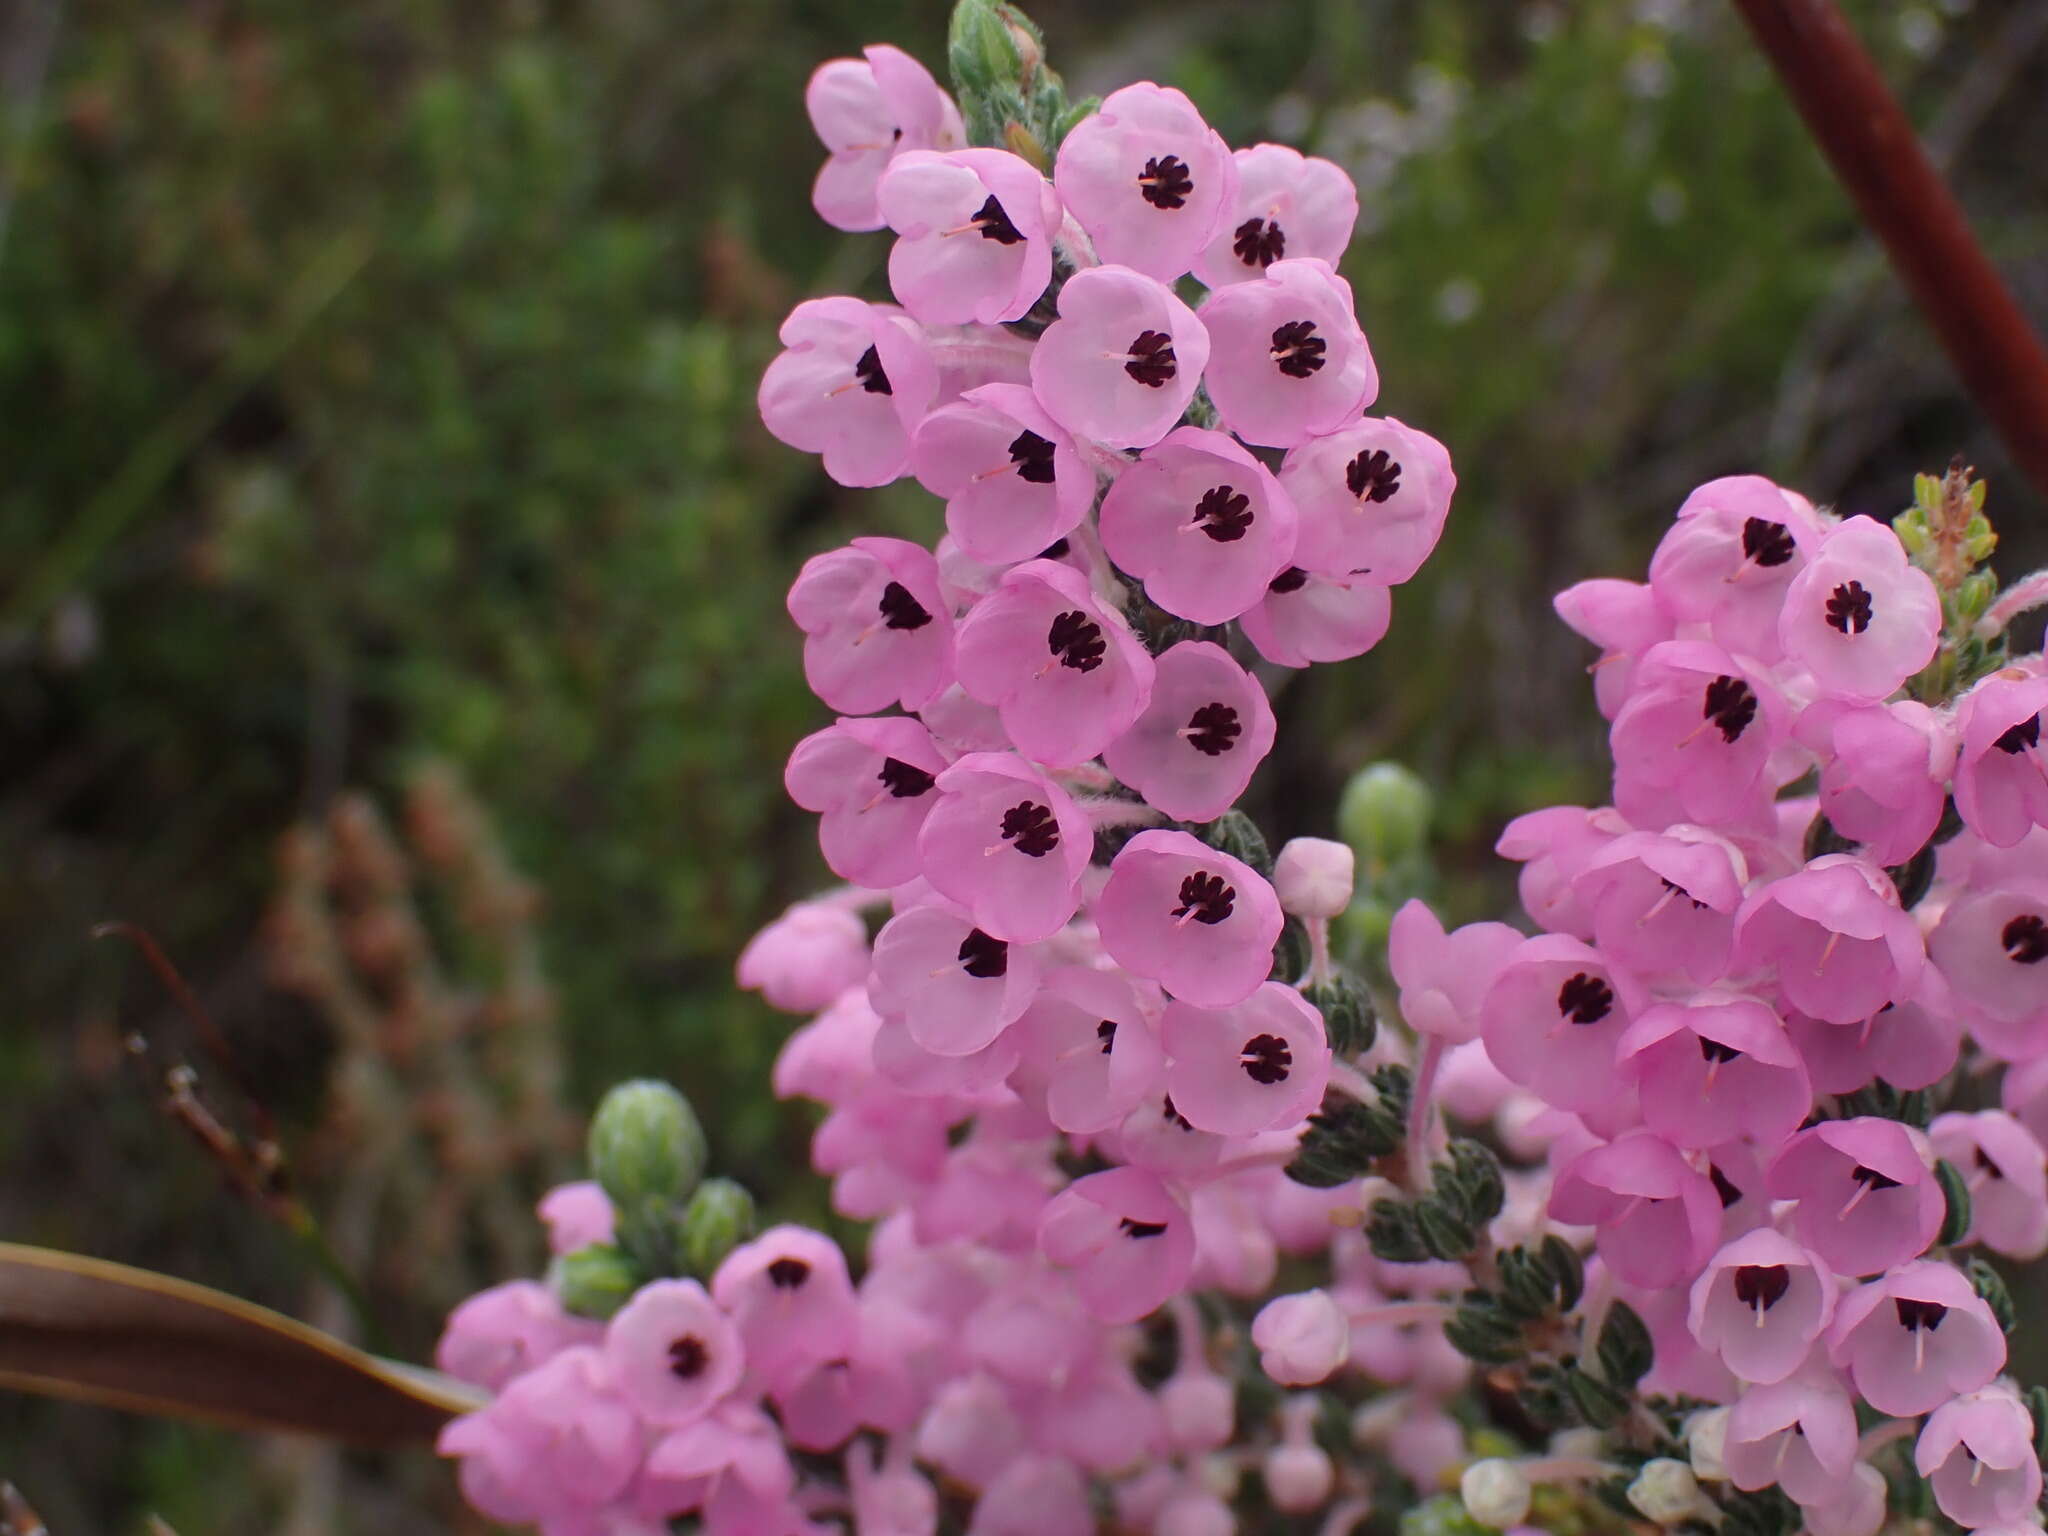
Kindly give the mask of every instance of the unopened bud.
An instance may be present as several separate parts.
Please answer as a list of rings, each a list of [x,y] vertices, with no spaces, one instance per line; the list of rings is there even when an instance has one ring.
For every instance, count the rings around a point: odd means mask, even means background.
[[[1672,1458],[1655,1458],[1645,1463],[1626,1491],[1631,1505],[1647,1519],[1661,1525],[1673,1525],[1694,1517],[1701,1511],[1705,1501],[1693,1472],[1686,1463]]]
[[[572,1314],[606,1322],[638,1290],[646,1278],[630,1256],[616,1246],[593,1244],[553,1260],[546,1280],[564,1309]]]
[[[1264,1458],[1262,1472],[1268,1494],[1274,1506],[1283,1512],[1298,1513],[1317,1509],[1327,1501],[1334,1487],[1334,1468],[1330,1458],[1320,1447],[1311,1442],[1287,1443],[1273,1447]]]
[[[1279,1297],[1268,1302],[1253,1321],[1252,1342],[1261,1352],[1261,1366],[1271,1379],[1287,1386],[1307,1386],[1323,1382],[1347,1360],[1349,1352],[1349,1324],[1345,1313],[1327,1291],[1316,1289]]]
[[[1724,1459],[1724,1449],[1731,1408],[1719,1406],[1693,1414],[1684,1423],[1684,1433],[1691,1466],[1696,1478],[1706,1481],[1724,1481],[1728,1475]]]
[[[1284,912],[1307,919],[1328,919],[1336,917],[1349,905],[1354,883],[1355,854],[1345,843],[1310,837],[1293,838],[1283,846],[1275,862],[1273,882]]]
[[[1159,1389],[1157,1397],[1169,1444],[1177,1453],[1202,1452],[1220,1449],[1230,1441],[1235,1429],[1235,1395],[1230,1382],[1207,1368],[1189,1369],[1178,1369]]]
[[[755,1201],[747,1189],[735,1182],[721,1177],[705,1181],[694,1194],[680,1220],[679,1254],[684,1273],[707,1282],[731,1251],[754,1236],[756,1229]]]
[[[1467,1512],[1481,1524],[1503,1530],[1521,1524],[1528,1514],[1532,1495],[1530,1480],[1517,1465],[1505,1459],[1493,1458],[1474,1462],[1460,1476],[1459,1492]]]
[[[704,1132],[687,1099],[667,1083],[643,1078],[616,1086],[605,1096],[592,1122],[588,1139],[588,1157],[593,1174],[623,1220],[630,1211],[637,1217],[649,1204],[680,1203],[687,1199],[702,1178],[708,1155]]]
[[[1378,762],[1356,773],[1343,790],[1338,812],[1339,832],[1371,873],[1418,858],[1426,845],[1433,811],[1433,796],[1427,785],[1411,771],[1395,762]]]

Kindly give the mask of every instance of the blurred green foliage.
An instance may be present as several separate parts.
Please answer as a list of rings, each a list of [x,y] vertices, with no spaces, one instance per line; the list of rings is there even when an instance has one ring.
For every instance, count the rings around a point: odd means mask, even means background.
[[[773,1210],[816,1207],[801,1175],[806,1121],[768,1100],[766,1067],[787,1026],[729,985],[731,962],[749,930],[822,877],[804,820],[782,802],[779,763],[823,714],[804,692],[780,597],[802,557],[878,525],[929,536],[936,510],[912,489],[847,494],[757,428],[751,393],[787,303],[811,291],[881,292],[882,236],[843,240],[811,219],[802,82],[816,61],[883,38],[940,61],[943,5],[833,0],[29,0],[0,12],[0,907],[14,1020],[0,1038],[0,1231],[180,1271],[293,1307],[308,1284],[281,1243],[223,1199],[118,1070],[120,1029],[167,1027],[161,1002],[83,935],[115,913],[157,931],[298,1124],[319,1115],[325,1047],[317,1023],[263,986],[256,933],[275,836],[349,784],[389,790],[425,754],[458,763],[539,885],[581,1101],[637,1072],[673,1079],[704,1109],[717,1169],[747,1178]],[[1700,478],[1757,467],[1860,510],[1895,511],[1909,472],[1965,451],[1990,474],[2009,569],[2040,559],[2039,506],[1975,421],[1726,9],[1705,0],[1195,0],[1101,7],[1059,0],[1033,9],[1076,96],[1146,75],[1183,86],[1232,142],[1282,137],[1342,160],[1360,180],[1368,213],[1347,266],[1388,387],[1381,406],[1449,442],[1462,480],[1450,536],[1373,656],[1292,689],[1255,804],[1273,835],[1325,828],[1337,787],[1368,758],[1401,757],[1434,783],[1455,908],[1497,906],[1507,887],[1484,853],[1502,819],[1539,802],[1602,795],[1582,649],[1547,612],[1560,581],[1636,571],[1674,504]],[[1959,185],[2037,314],[2048,291],[2040,128],[2043,4],[1869,4],[1851,6],[1954,166]],[[277,1530],[285,1473],[233,1438],[0,1402],[0,1470],[24,1475],[57,1529],[112,1529],[152,1506],[194,1531]],[[332,1528],[399,1531],[405,1516],[375,1502]]]

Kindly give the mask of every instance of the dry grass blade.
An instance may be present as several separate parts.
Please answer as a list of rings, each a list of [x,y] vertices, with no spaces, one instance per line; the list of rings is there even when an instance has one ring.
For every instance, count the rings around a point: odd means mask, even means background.
[[[429,1441],[449,1418],[480,1405],[480,1393],[436,1373],[379,1359],[289,1318],[216,1291],[155,1273],[45,1249],[0,1243],[0,1386],[160,1416],[199,1419],[238,1428],[311,1434],[366,1446]]]

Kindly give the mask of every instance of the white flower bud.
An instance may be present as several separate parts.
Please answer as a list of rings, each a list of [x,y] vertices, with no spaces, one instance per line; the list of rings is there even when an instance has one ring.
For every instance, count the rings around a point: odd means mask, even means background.
[[[1522,1523],[1528,1514],[1532,1493],[1530,1480],[1514,1462],[1493,1458],[1473,1462],[1461,1475],[1459,1487],[1460,1496],[1469,1515],[1480,1524],[1504,1530]]]
[[[1319,1446],[1309,1443],[1277,1445],[1266,1454],[1262,1470],[1268,1493],[1275,1507],[1285,1512],[1300,1513],[1320,1508],[1330,1497],[1334,1484],[1334,1468],[1330,1458]]]
[[[1273,884],[1285,913],[1308,919],[1329,919],[1341,914],[1350,903],[1354,884],[1355,856],[1352,848],[1343,843],[1311,837],[1296,837],[1284,845],[1275,860]]]
[[[1657,1458],[1646,1462],[1627,1490],[1628,1500],[1645,1518],[1662,1525],[1676,1524],[1697,1514],[1703,1506],[1704,1499],[1692,1470],[1686,1463],[1672,1458]]]
[[[1704,1481],[1724,1481],[1728,1477],[1723,1453],[1731,1408],[1722,1406],[1695,1413],[1685,1421],[1684,1430],[1692,1470],[1697,1478]]]
[[[1261,1352],[1261,1365],[1270,1379],[1287,1386],[1307,1386],[1323,1382],[1346,1362],[1349,1352],[1349,1325],[1345,1312],[1325,1290],[1315,1289],[1279,1297],[1265,1304],[1253,1322],[1252,1341]]]

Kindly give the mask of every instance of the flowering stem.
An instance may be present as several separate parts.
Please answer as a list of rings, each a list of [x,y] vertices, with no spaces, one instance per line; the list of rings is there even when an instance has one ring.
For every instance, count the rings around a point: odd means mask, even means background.
[[[1382,1095],[1362,1073],[1345,1061],[1333,1060],[1330,1070],[1329,1085],[1362,1104],[1375,1108],[1382,1103]]]
[[[2048,605],[2048,570],[2040,570],[2012,584],[1991,607],[1975,627],[1977,638],[1988,641],[1993,639],[2017,617],[2036,608]]]
[[[1113,797],[1083,797],[1076,804],[1089,818],[1092,825],[1098,829],[1128,826],[1149,826],[1162,824],[1166,818],[1152,807],[1142,802]]]
[[[1427,1139],[1430,1131],[1433,1087],[1444,1053],[1444,1041],[1435,1034],[1424,1037],[1422,1051],[1414,1075],[1407,1127],[1408,1165],[1418,1193],[1426,1192],[1430,1181]]]

